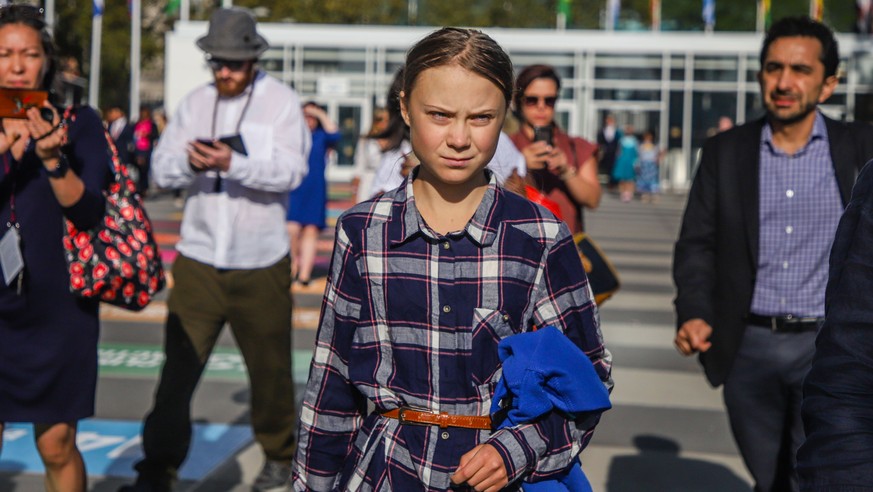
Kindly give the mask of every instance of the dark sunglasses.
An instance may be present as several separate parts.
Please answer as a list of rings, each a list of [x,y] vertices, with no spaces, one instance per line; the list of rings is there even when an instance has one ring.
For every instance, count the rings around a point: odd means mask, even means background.
[[[212,71],[216,72],[220,70],[225,67],[231,71],[236,72],[243,70],[248,62],[249,61],[229,60],[217,58],[211,58],[206,61]]]
[[[522,100],[525,106],[537,106],[541,100],[545,105],[550,108],[554,108],[555,105],[558,98],[554,96],[543,97],[543,98],[535,96],[523,96]]]

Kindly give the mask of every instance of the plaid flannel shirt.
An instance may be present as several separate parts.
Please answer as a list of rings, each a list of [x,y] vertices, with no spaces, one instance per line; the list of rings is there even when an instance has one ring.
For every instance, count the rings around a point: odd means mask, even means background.
[[[463,454],[482,443],[492,444],[502,456],[511,482],[519,484],[519,478],[546,479],[565,469],[589,441],[600,411],[572,421],[553,413],[536,421],[494,431],[403,424],[379,413],[403,406],[458,415],[488,415],[495,384],[502,375],[496,347],[501,338],[547,325],[557,326],[590,357],[601,380],[611,389],[611,357],[603,344],[598,315],[578,253],[567,227],[538,206],[497,186],[494,178],[472,219],[462,231],[442,236],[431,230],[418,213],[412,191],[413,173],[404,186],[353,208],[340,217],[315,349],[300,419],[299,445],[292,480],[295,490],[446,490]]]

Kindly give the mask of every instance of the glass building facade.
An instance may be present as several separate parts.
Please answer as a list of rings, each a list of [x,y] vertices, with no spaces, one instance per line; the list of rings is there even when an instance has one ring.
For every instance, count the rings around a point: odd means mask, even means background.
[[[677,189],[688,185],[703,141],[714,133],[722,116],[740,123],[763,115],[757,80],[762,34],[712,33],[565,31],[494,28],[485,30],[509,52],[517,69],[539,62],[554,65],[563,79],[558,109],[558,121],[569,133],[593,140],[605,115],[613,113],[620,125],[632,125],[635,131],[653,130],[662,147],[669,150],[665,180]],[[294,87],[304,101],[313,100],[325,105],[342,129],[344,139],[329,172],[332,180],[350,180],[356,140],[368,130],[374,108],[384,104],[385,94],[396,70],[403,64],[406,50],[433,29],[379,26],[353,26],[274,24],[259,24],[259,29],[272,45],[261,59],[261,68]],[[840,83],[834,95],[821,109],[836,119],[873,121],[873,46],[869,40],[840,35]],[[200,21],[179,23],[168,36],[165,66],[165,103],[169,116],[184,93],[210,78],[202,52],[194,46],[196,39],[206,33],[207,23]]]

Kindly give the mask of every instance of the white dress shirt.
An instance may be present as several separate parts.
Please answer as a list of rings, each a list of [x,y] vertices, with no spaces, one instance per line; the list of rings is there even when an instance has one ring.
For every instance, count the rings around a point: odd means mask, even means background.
[[[303,118],[299,97],[292,89],[260,71],[253,82],[240,96],[219,99],[213,83],[197,88],[185,97],[164,131],[153,154],[152,167],[155,181],[160,187],[189,189],[181,226],[181,238],[176,248],[184,256],[218,268],[237,269],[263,268],[275,263],[289,252],[289,244],[285,224],[288,192],[298,186],[308,170],[307,157],[312,138]],[[228,172],[194,172],[188,162],[188,146],[193,140],[217,138],[236,134],[238,123],[248,156],[233,152]],[[254,90],[248,108],[244,111],[252,86]]]

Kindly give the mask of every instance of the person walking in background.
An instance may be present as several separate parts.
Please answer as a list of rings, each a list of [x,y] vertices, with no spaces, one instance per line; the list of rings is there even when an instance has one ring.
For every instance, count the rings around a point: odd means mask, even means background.
[[[642,135],[642,141],[639,146],[639,165],[636,171],[636,189],[641,195],[641,201],[647,203],[657,201],[657,195],[660,190],[660,162],[662,155],[661,151],[654,141],[655,137],[654,132],[650,130],[646,130]]]
[[[291,273],[296,282],[305,287],[309,285],[316,254],[319,233],[326,227],[327,190],[326,167],[329,152],[337,146],[341,137],[338,127],[329,116],[324,109],[314,102],[308,102],[303,107],[306,123],[312,134],[312,145],[308,160],[308,173],[298,188],[290,192],[287,216],[287,226],[290,239],[290,247],[292,264]]]
[[[111,106],[105,112],[105,120],[107,129],[116,147],[120,161],[128,165],[129,170],[134,164],[133,151],[133,142],[134,130],[133,126],[128,120],[123,110],[118,106]]]
[[[552,324],[572,347],[588,355],[597,390],[611,387],[611,358],[602,341],[597,314],[577,250],[566,225],[529,201],[502,188],[486,166],[492,158],[513,93],[513,73],[510,58],[491,38],[476,30],[444,28],[425,37],[409,50],[401,95],[403,119],[409,124],[413,151],[422,160],[400,187],[350,209],[338,221],[335,247],[300,422],[300,438],[292,482],[294,490],[383,490],[410,491],[468,489],[495,491],[526,478],[548,479],[577,464],[577,454],[587,445],[601,411],[572,417],[550,410],[534,421],[495,430],[488,413],[500,370],[498,341]]]
[[[636,137],[632,126],[627,125],[619,141],[619,151],[612,173],[612,179],[617,183],[621,201],[624,202],[630,202],[633,198],[635,190],[636,170],[639,164],[639,143]]]
[[[515,112],[521,123],[519,131],[510,137],[525,158],[527,166],[526,183],[557,205],[564,220],[574,234],[584,229],[582,208],[596,209],[601,200],[601,187],[597,176],[596,145],[578,137],[571,137],[559,128],[555,120],[555,107],[559,97],[560,79],[553,67],[546,65],[531,65],[522,70],[517,77],[514,104]]]
[[[827,260],[839,219],[858,171],[873,155],[873,129],[867,125],[842,123],[829,119],[816,109],[832,95],[837,86],[838,47],[830,28],[806,17],[788,17],[775,22],[765,36],[760,56],[759,84],[767,116],[715,135],[704,143],[701,161],[690,191],[674,256],[673,276],[678,290],[675,302],[678,330],[673,343],[683,355],[697,353],[712,386],[724,385],[723,395],[733,435],[744,461],[754,479],[756,491],[798,491],[795,454],[805,435],[800,418],[801,385],[813,358],[815,336],[823,321]],[[830,449],[844,445],[832,442]]]
[[[98,363],[97,348],[99,332],[98,300],[79,298],[70,292],[70,277],[62,244],[65,218],[81,230],[88,230],[100,223],[105,215],[104,191],[111,181],[109,150],[101,120],[92,107],[78,106],[74,117],[62,124],[60,115],[52,108],[50,120],[42,117],[39,110],[52,107],[47,103],[43,108],[29,108],[24,119],[2,118],[0,136],[0,223],[5,224],[0,235],[0,403],[0,451],[5,423],[24,422],[33,424],[37,450],[45,468],[45,488],[52,491],[85,492],[87,476],[84,463],[76,442],[78,421],[94,415]],[[28,5],[5,5],[0,9],[0,86],[45,90],[51,89],[56,68],[53,63],[56,52],[40,8]]]
[[[364,199],[368,199],[395,188],[400,185],[409,170],[417,164],[417,160],[411,154],[411,147],[409,141],[409,129],[401,114],[399,93],[402,87],[403,75],[403,67],[396,72],[388,91],[386,99],[386,107],[388,119],[384,130],[375,136],[381,146],[381,156],[371,187]]]
[[[158,139],[159,135],[157,124],[152,118],[151,109],[146,105],[141,105],[138,119],[134,125],[133,132],[133,155],[138,173],[137,188],[141,196],[146,197],[149,187],[149,176],[151,164],[152,151]]]
[[[355,155],[352,185],[357,204],[370,198],[370,191],[373,185],[373,180],[380,165],[384,146],[388,144],[388,140],[375,138],[386,129],[389,117],[388,112],[385,108],[378,107],[374,109],[373,118],[369,132],[358,140]]]
[[[311,136],[303,117],[300,99],[290,87],[259,69],[256,62],[269,46],[257,31],[255,17],[243,8],[221,8],[211,14],[207,34],[197,40],[197,46],[204,51],[215,81],[196,88],[181,101],[155,150],[153,165],[155,181],[160,187],[187,187],[188,191],[173,270],[174,286],[167,301],[168,315],[165,326],[165,360],[151,410],[144,421],[142,441],[145,458],[135,465],[138,474],[135,485],[123,487],[122,491],[169,491],[188,452],[192,433],[190,402],[208,359],[225,323],[229,324],[246,365],[251,387],[251,425],[267,459],[254,484],[256,492],[283,488],[288,479],[295,446],[296,411],[291,370],[291,311],[289,241],[285,224],[288,194],[307,174],[306,156]]]
[[[115,143],[117,142],[121,136],[122,132],[130,126],[127,116],[121,107],[117,105],[113,105],[104,110],[104,119],[106,128]]]
[[[607,176],[610,189],[614,189],[616,183],[612,177],[612,173],[619,150],[619,143],[622,137],[622,133],[616,124],[614,115],[608,113],[604,119],[604,125],[597,134],[599,174]]]

